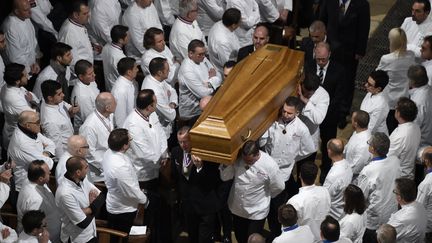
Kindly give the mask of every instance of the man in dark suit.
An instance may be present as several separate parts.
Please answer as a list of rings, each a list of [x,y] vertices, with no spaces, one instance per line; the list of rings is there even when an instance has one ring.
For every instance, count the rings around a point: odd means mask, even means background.
[[[359,60],[365,55],[369,32],[370,26],[370,8],[367,0],[323,0],[320,6],[320,19],[327,25],[327,35],[332,44],[336,44],[340,47],[338,51],[338,55],[333,56],[333,59],[344,65],[347,74],[346,79],[347,85],[346,98],[349,105],[351,105],[354,91],[357,65]]]
[[[246,57],[256,50],[257,50],[268,43],[269,41],[270,36],[269,29],[268,25],[264,23],[258,23],[253,34],[253,44],[251,45],[245,46],[239,49],[237,57],[237,62],[239,62]]]
[[[328,39],[327,36],[326,26],[325,25],[322,21],[316,20],[310,25],[309,30],[309,37],[307,37],[303,38],[300,44],[300,50],[305,52],[305,63],[310,63],[314,61],[314,53],[313,55],[314,49],[316,44],[320,42],[326,42],[330,44]],[[331,50],[334,56],[335,52],[335,51],[332,45],[330,45]]]
[[[181,127],[177,134],[178,141],[180,146],[173,148],[172,153],[172,175],[175,182],[178,195],[180,200],[182,213],[186,217],[187,230],[189,237],[190,243],[207,242],[213,242],[215,235],[215,225],[217,214],[223,205],[218,190],[221,183],[218,167],[218,164],[204,161],[195,156],[191,155],[191,147],[190,142],[189,127]]]
[[[325,119],[320,126],[321,148],[322,156],[321,173],[320,182],[323,183],[326,176],[331,167],[331,160],[328,156],[327,151],[327,142],[331,139],[336,137],[338,124],[345,120],[345,117],[348,115],[350,106],[346,102],[345,95],[347,91],[345,78],[346,76],[345,71],[343,66],[332,59],[330,61],[330,48],[328,43],[320,42],[315,46],[315,61],[306,66],[307,72],[316,73],[320,79],[322,87],[328,92],[330,98],[330,102]]]

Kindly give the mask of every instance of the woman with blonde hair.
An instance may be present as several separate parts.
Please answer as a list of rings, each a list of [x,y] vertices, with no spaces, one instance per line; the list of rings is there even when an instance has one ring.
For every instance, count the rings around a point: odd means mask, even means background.
[[[396,128],[398,124],[394,116],[396,103],[400,97],[408,97],[408,91],[409,81],[407,75],[408,68],[415,63],[415,54],[411,51],[407,50],[407,39],[405,31],[400,28],[394,28],[390,30],[388,37],[390,53],[382,56],[378,66],[376,70],[381,70],[386,71],[389,77],[389,82],[384,91],[384,93],[387,98],[390,109],[387,119],[387,126],[390,134]]]

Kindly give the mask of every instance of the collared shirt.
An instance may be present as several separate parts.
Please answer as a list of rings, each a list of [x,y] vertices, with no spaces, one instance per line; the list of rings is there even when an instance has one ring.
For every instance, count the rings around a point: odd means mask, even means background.
[[[206,57],[200,64],[197,64],[189,58],[185,58],[182,64],[179,71],[178,77],[179,83],[179,109],[180,117],[183,118],[189,119],[202,113],[199,107],[200,99],[206,96],[212,95],[215,89],[220,86],[222,79],[220,73],[217,72],[216,76],[209,78],[209,69],[213,67]],[[209,85],[210,82],[211,88]]]
[[[218,21],[210,30],[208,37],[208,49],[210,61],[214,64],[219,72],[223,75],[223,67],[227,61],[232,60],[236,60],[238,52],[240,48],[240,44],[236,35],[225,26],[222,21]]]
[[[414,180],[414,169],[416,154],[420,144],[421,132],[419,127],[416,123],[412,122],[405,122],[407,123],[399,124],[398,126],[392,133],[390,136],[390,146],[389,151],[387,156],[393,155],[398,157],[401,162],[401,177],[407,177]]]
[[[386,96],[390,109],[395,109],[396,103],[400,97],[408,97],[408,84],[407,71],[410,66],[415,64],[415,57],[413,52],[407,51],[404,55],[393,52],[382,56],[378,65],[377,70],[381,70],[386,71],[389,77],[389,84],[385,87],[383,92]]]
[[[141,90],[146,89],[152,89],[154,92],[157,99],[156,112],[158,116],[160,122],[165,132],[166,137],[169,138],[172,131],[172,125],[175,120],[176,116],[176,110],[170,107],[170,103],[178,104],[178,96],[176,90],[166,82],[164,81],[161,82],[155,79],[152,75],[147,75],[142,84]]]
[[[50,139],[56,144],[56,154],[59,155],[63,154],[63,152],[67,150],[67,141],[74,133],[74,131],[68,111],[71,107],[71,105],[63,101],[57,105],[49,105],[42,101],[41,110],[41,125],[43,130],[43,134]]]
[[[321,71],[322,68],[323,73],[321,85],[324,84],[325,79],[327,70],[330,62],[329,60],[325,66],[321,68],[317,63],[316,67],[317,65],[316,69],[316,73],[319,77],[319,74]]]
[[[33,88],[33,92],[39,100],[43,100],[43,97],[41,89],[41,85],[44,81],[48,80],[52,80],[57,81],[58,76],[56,72],[54,70],[51,65],[49,65],[43,69],[39,74],[36,80],[36,82]],[[65,77],[69,82],[69,86],[74,85],[76,84],[72,83],[71,76],[71,71],[69,66],[67,66],[66,69]]]
[[[241,11],[241,16],[240,27],[235,30],[235,33],[239,39],[240,47],[243,47],[252,44],[252,37],[255,25],[258,24],[261,18],[258,3],[254,0],[226,0],[227,4],[226,9],[231,8],[236,8]]]
[[[107,91],[111,91],[118,77],[120,76],[117,69],[117,65],[120,60],[126,56],[123,51],[120,47],[114,44],[109,43],[104,46],[101,55],[103,63],[103,66],[105,82],[106,89]]]
[[[139,60],[145,51],[143,44],[143,36],[147,29],[154,27],[162,29],[162,25],[159,19],[157,11],[153,3],[149,6],[145,8],[139,7],[135,1],[125,10],[122,21],[124,25],[129,27],[130,39],[129,43],[126,46],[126,52],[128,56],[131,56]]]
[[[152,60],[157,57],[161,57],[166,59],[168,64],[169,64],[169,72],[168,77],[166,80],[167,83],[174,87],[174,86],[177,81],[177,75],[180,65],[178,62],[175,62],[175,59],[170,49],[166,46],[165,46],[164,50],[161,52],[156,51],[155,49],[151,48],[146,51],[142,57],[141,63],[141,67],[143,71],[146,76],[150,75],[149,69],[148,68],[151,61]]]
[[[313,235],[309,226],[305,225],[306,226],[300,226],[293,230],[287,231],[283,231],[281,235],[277,237],[273,240],[273,243],[284,243],[289,242],[306,243],[310,243],[314,242],[314,240]]]
[[[325,187],[313,185],[308,186],[304,186],[299,189],[299,193],[290,198],[287,203],[292,205],[296,209],[298,217],[298,221],[297,221],[299,225],[308,225],[310,228],[314,236],[314,240],[317,241],[320,239],[320,224],[325,218],[328,214],[330,210],[331,202],[330,195],[328,191]]]
[[[349,162],[344,159],[339,161],[334,162],[330,170],[327,175],[323,186],[327,188],[329,192],[331,199],[331,206],[329,215],[338,220],[344,215],[343,208],[344,204],[343,195],[346,187],[351,183],[353,174]]]
[[[49,0],[37,0],[36,2],[36,6],[31,8],[31,19],[35,24],[36,27],[41,29],[54,35],[55,38],[58,38],[58,33],[55,29],[51,21],[47,16],[49,15],[53,8]]]
[[[8,149],[8,156],[16,163],[16,167],[14,171],[14,175],[16,186],[16,191],[20,191],[21,185],[27,178],[27,172],[28,166],[32,161],[37,160],[43,160],[52,170],[53,164],[53,160],[47,156],[43,155],[43,152],[46,151],[54,155],[55,155],[55,145],[52,140],[51,140],[39,133],[37,135],[37,139],[33,139],[26,135],[18,126],[15,130],[11,138]]]
[[[344,150],[345,159],[350,163],[351,168],[354,175],[358,175],[366,164],[370,161],[371,155],[369,152],[369,147],[368,142],[371,136],[369,129],[364,131],[358,132],[354,131],[348,142],[345,147]]]
[[[178,5],[179,5],[178,1],[172,0],[154,0],[154,4],[157,10],[161,23],[165,26],[172,26],[175,20],[175,15],[178,15]],[[175,9],[175,4],[177,4],[177,12]]]
[[[198,1],[198,8],[197,21],[204,35],[207,36],[209,35],[209,32],[213,25],[218,21],[222,19],[223,14],[225,10],[225,1],[221,0],[200,0],[202,1]]]
[[[424,241],[427,223],[427,214],[425,209],[423,205],[415,201],[405,205],[401,205],[401,209],[395,213],[391,215],[388,223],[395,228],[397,234],[396,241],[399,243],[403,243],[422,242]]]
[[[422,204],[425,208],[427,212],[427,227],[426,232],[428,233],[432,232],[432,175],[429,171],[428,173],[418,187],[418,190],[417,197],[416,201]]]
[[[351,213],[353,214],[348,214],[343,217],[339,222],[340,226],[340,235],[349,239],[354,243],[362,243],[362,241],[363,235],[366,229],[366,212],[361,215],[355,212]]]
[[[62,228],[61,233],[61,241],[64,242],[78,243],[87,242],[96,236],[96,225],[94,217],[91,223],[84,229],[76,226],[87,217],[82,209],[90,206],[89,197],[89,192],[95,190],[101,192],[91,183],[85,179],[77,184],[70,180],[65,178],[57,189],[55,197],[56,203],[61,213]]]
[[[379,94],[372,95],[372,93],[367,93],[363,100],[359,109],[368,112],[370,119],[369,118],[368,130],[373,134],[377,132],[382,132],[388,135],[388,131],[386,123],[386,119],[390,108],[389,107],[388,102],[386,96],[383,92],[377,93]]]
[[[133,82],[135,82],[127,79],[123,76],[119,76],[112,89],[111,93],[115,98],[117,105],[115,112],[115,123],[118,127],[122,126],[126,118],[133,110],[135,106],[135,102],[138,92]]]
[[[232,213],[240,217],[253,220],[261,220],[267,217],[269,211],[271,198],[277,195],[284,190],[285,185],[284,180],[278,168],[277,164],[267,153],[260,151],[260,158],[248,169],[245,168],[246,164],[242,159],[237,160],[234,164],[227,167],[226,168],[220,167],[220,176],[223,181],[234,180],[228,199],[228,206]]]
[[[280,12],[278,9],[277,3],[275,1],[269,0],[258,0],[257,2],[259,7],[259,11],[261,16],[261,22],[273,23],[274,22],[280,17]]]
[[[414,121],[420,128],[421,134],[420,147],[425,146],[432,145],[432,102],[430,99],[432,96],[432,89],[429,85],[425,85],[417,88],[409,89],[410,99],[415,102],[417,107],[418,111],[416,118]]]
[[[95,41],[102,46],[106,44],[111,42],[110,32],[113,26],[120,24],[121,8],[119,1],[115,0],[92,0],[91,13],[91,17],[89,20],[90,29],[89,34]]]
[[[113,151],[109,149],[104,156],[104,162],[103,164],[105,180],[105,184],[108,190],[106,201],[106,207],[108,212],[112,214],[119,214],[137,211],[138,204],[148,204],[148,200],[145,194],[140,189],[137,176],[136,171],[132,163],[124,153]]]
[[[97,86],[95,81],[91,82],[88,86],[80,81],[77,81],[77,83],[74,87],[72,92],[71,99],[72,102],[76,102],[79,106],[80,110],[74,117],[74,131],[78,131],[80,127],[84,122],[89,115],[95,110],[95,102],[96,98],[100,92]]]
[[[267,153],[276,161],[283,175],[285,182],[289,179],[297,157],[304,157],[314,152],[314,144],[308,129],[298,117],[295,117],[292,121],[287,124],[283,124],[283,122],[277,121],[273,123],[270,127],[263,135],[260,140],[260,146],[264,148]]]
[[[366,210],[367,220],[366,226],[368,229],[375,230],[381,225],[387,222],[391,214],[397,211],[397,203],[395,195],[392,191],[395,189],[395,179],[400,177],[400,160],[396,157],[393,156],[371,162],[366,166],[364,167],[357,179],[357,185],[362,189],[368,206]]]
[[[139,115],[137,110],[133,110],[128,116],[123,125],[124,128],[128,129],[130,135],[132,139],[130,144],[130,148],[126,153],[129,158],[133,163],[137,172],[138,180],[141,181],[148,181],[159,177],[159,173],[160,163],[167,149],[167,138],[156,114],[152,113],[149,117],[147,122],[140,114]]]
[[[432,86],[432,60],[426,60],[422,62],[421,65],[424,66],[427,72],[429,83],[428,81],[428,85]]]
[[[47,185],[41,186],[29,181],[26,181],[19,194],[17,204],[18,225],[17,230],[20,231],[22,230],[22,218],[25,213],[30,210],[41,210],[45,213],[47,221],[48,232],[50,233],[50,240],[53,242],[60,242],[60,237],[61,225],[60,214],[59,210],[56,205],[54,195],[48,187]]]
[[[205,37],[202,32],[198,25],[197,21],[189,22],[179,16],[175,21],[172,27],[169,38],[169,42],[171,50],[174,55],[178,60],[182,60],[188,57],[188,45],[192,40],[197,39],[202,41],[206,43]]]
[[[432,34],[432,21],[431,16],[429,16],[419,25],[410,17],[405,18],[404,22],[402,23],[401,28],[405,31],[407,38],[407,49],[412,51],[415,53],[416,57],[420,57],[421,55],[420,51],[423,41],[424,37],[425,37]]]

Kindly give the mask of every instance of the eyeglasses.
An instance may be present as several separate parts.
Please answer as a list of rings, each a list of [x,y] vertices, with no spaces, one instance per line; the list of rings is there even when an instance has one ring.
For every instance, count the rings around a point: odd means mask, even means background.
[[[89,149],[89,145],[86,145],[84,146],[79,147],[82,148]]]
[[[40,120],[36,120],[38,121],[31,122],[27,122],[27,124],[33,124],[40,125]]]
[[[394,189],[392,192],[397,195],[400,195],[400,193],[399,193]]]

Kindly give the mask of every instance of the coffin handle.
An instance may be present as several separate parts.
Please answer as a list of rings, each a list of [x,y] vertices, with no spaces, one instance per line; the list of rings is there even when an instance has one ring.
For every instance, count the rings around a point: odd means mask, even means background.
[[[243,136],[242,134],[241,138],[243,141],[244,142],[248,140],[251,136],[252,131],[249,127],[248,129],[248,132],[246,136]]]

